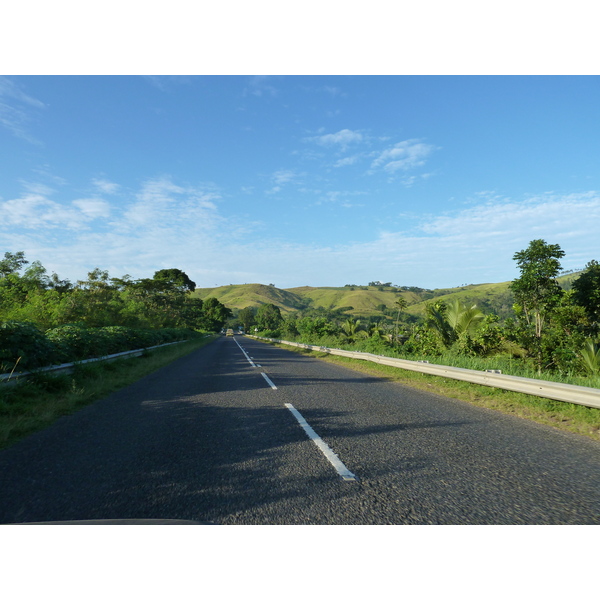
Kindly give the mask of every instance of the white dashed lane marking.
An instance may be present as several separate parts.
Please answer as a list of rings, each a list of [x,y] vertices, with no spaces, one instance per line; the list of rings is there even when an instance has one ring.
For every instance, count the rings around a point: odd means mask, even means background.
[[[351,472],[347,468],[341,461],[339,458],[331,449],[316,433],[310,426],[298,411],[294,408],[292,404],[286,403],[285,406],[289,409],[310,438],[317,446],[337,471],[342,478],[347,481],[356,481],[357,477]]]

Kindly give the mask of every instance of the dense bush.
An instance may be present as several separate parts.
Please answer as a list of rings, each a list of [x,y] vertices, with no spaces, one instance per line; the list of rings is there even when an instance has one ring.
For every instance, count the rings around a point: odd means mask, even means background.
[[[102,334],[98,334],[96,330],[77,324],[78,325],[65,325],[50,330],[46,332],[46,337],[57,346],[61,354],[62,362],[82,360],[94,356],[101,356],[106,354],[105,346],[106,346],[105,338]]]
[[[91,328],[81,324],[64,325],[47,331],[45,335],[30,323],[7,322],[0,325],[0,372],[10,372],[18,361],[17,371],[27,370],[52,365],[83,360],[188,339],[200,334],[189,329],[171,328],[152,330],[135,329],[121,326],[112,326],[97,328]]]
[[[8,321],[0,324],[0,372],[10,372],[17,363],[19,370],[36,368],[51,364],[59,358],[60,354],[56,345],[42,334],[33,324],[12,321]]]

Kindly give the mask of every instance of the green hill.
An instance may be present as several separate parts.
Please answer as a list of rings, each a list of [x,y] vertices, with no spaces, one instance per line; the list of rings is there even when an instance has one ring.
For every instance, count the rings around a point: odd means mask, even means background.
[[[409,304],[421,299],[413,292],[402,292],[393,288],[385,288],[381,291],[378,287],[366,286],[357,286],[355,287],[310,287],[292,288],[286,291],[292,292],[296,295],[305,299],[311,308],[321,307],[330,310],[337,310],[348,307],[344,312],[356,316],[368,316],[381,313],[380,308],[383,304],[386,308],[394,308],[394,303],[398,297],[404,297]]]
[[[400,296],[407,301],[406,313],[416,316],[424,316],[426,303],[436,300],[449,302],[456,299],[465,304],[475,304],[485,313],[494,312],[503,319],[513,315],[512,307],[514,299],[508,282],[476,284],[452,288],[430,290],[418,288],[399,288],[387,286],[303,287],[280,289],[271,285],[255,284],[244,284],[224,286],[213,288],[197,288],[193,294],[200,298],[214,297],[236,312],[248,306],[256,307],[270,303],[278,306],[283,314],[304,310],[321,308],[332,311],[339,310],[350,316],[358,317],[381,316],[386,309],[389,319],[395,310],[395,302]],[[558,278],[559,282],[564,289],[570,289],[572,283],[580,273],[571,273]]]
[[[193,293],[193,295],[202,299],[210,297],[215,297],[223,304],[231,309],[240,309],[250,306],[256,307],[262,304],[273,304],[279,307],[282,313],[290,312],[307,308],[306,302],[299,296],[289,291],[279,289],[273,286],[260,284],[241,284],[235,285],[223,286],[215,288],[197,288]]]

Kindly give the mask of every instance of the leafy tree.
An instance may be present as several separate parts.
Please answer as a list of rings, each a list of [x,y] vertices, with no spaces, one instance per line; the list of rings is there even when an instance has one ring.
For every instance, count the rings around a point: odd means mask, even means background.
[[[28,264],[23,251],[19,251],[15,253],[5,252],[3,260],[0,260],[0,277],[5,277],[11,274],[17,273],[26,264]]]
[[[306,316],[297,320],[296,326],[299,333],[308,340],[320,338],[337,334],[339,330],[335,323],[331,321],[327,318],[322,316]]]
[[[176,327],[183,327],[191,329],[201,329],[203,321],[204,315],[203,309],[204,305],[202,299],[195,297],[186,297],[180,309],[180,313],[176,323]]]
[[[239,311],[238,316],[239,321],[241,322],[245,332],[250,332],[252,327],[255,322],[255,313],[254,309],[250,306],[243,308]]]
[[[542,238],[530,242],[528,248],[516,253],[513,258],[517,261],[521,273],[520,277],[514,280],[510,286],[515,296],[515,311],[522,326],[522,341],[526,347],[537,356],[538,371],[542,369],[543,360],[542,337],[545,327],[553,312],[558,305],[564,292],[555,278],[560,274],[561,266],[559,261],[565,254],[558,244],[547,244]]]
[[[572,288],[574,292],[573,298],[575,303],[584,308],[591,325],[590,329],[592,334],[597,334],[600,327],[600,265],[597,261],[593,260],[586,265],[585,271],[573,282]]]
[[[286,339],[290,339],[294,338],[300,334],[297,327],[298,319],[296,314],[292,314],[283,319],[283,323],[281,329],[286,337]]]
[[[217,298],[212,297],[204,300],[203,305],[203,315],[201,321],[202,328],[208,331],[219,331],[230,317],[233,315],[232,311],[221,303]]]
[[[517,261],[521,273],[520,277],[514,280],[510,286],[515,296],[515,301],[519,308],[519,316],[523,317],[529,325],[533,325],[536,338],[541,338],[545,320],[557,305],[563,292],[556,279],[562,269],[559,260],[565,254],[558,244],[548,244],[543,240],[539,239],[531,241],[527,249],[516,253],[513,258]]]
[[[172,268],[170,269],[163,269],[155,272],[153,277],[154,281],[161,282],[166,286],[183,292],[187,291],[191,292],[195,290],[196,284],[188,277],[186,273],[179,269]]]
[[[273,331],[278,329],[282,325],[283,321],[279,307],[271,303],[264,304],[259,307],[256,314],[256,323],[260,331],[261,330],[269,330]]]

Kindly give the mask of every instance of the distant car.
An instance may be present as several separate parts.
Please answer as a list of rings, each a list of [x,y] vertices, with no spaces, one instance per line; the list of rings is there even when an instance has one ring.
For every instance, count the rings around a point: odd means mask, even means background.
[[[226,334],[226,336],[233,336],[234,334],[234,333],[233,329],[227,329]]]

